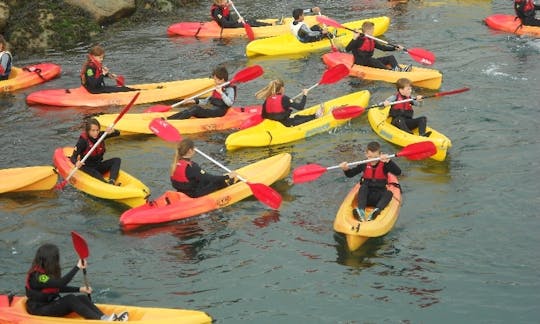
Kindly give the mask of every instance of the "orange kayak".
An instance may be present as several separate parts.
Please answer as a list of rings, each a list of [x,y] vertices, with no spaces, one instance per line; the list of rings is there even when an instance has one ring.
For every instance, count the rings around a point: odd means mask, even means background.
[[[176,23],[168,27],[167,32],[168,36],[208,37],[219,38],[247,38],[245,27],[235,28],[222,28],[214,21],[210,21],[208,22],[184,22]],[[253,27],[252,28],[255,38],[262,38],[280,35],[283,34],[290,33],[290,29],[289,25],[293,22],[293,17],[281,19],[262,19],[258,21],[272,24],[271,26]],[[316,16],[305,16],[303,21],[310,26],[317,24]]]
[[[25,88],[42,83],[46,82],[60,75],[62,69],[58,65],[50,63],[41,63],[39,64],[26,66],[21,68],[13,67],[10,74],[9,79],[0,81],[0,93],[13,91]]]
[[[95,305],[106,315],[127,311],[129,315],[128,323],[151,324],[171,324],[175,323],[196,324],[211,323],[212,319],[209,315],[202,311],[181,309],[175,309],[147,307],[101,304]],[[0,324],[78,324],[104,323],[103,321],[97,320],[87,320],[73,313],[63,317],[38,316],[29,314],[26,310],[26,297],[16,296],[11,300],[9,295],[0,295]]]
[[[540,37],[540,27],[534,26],[529,26],[521,25],[521,21],[516,16],[503,14],[494,14],[489,16],[484,20],[487,25],[488,26],[493,29],[519,35],[528,35],[538,37]]]
[[[217,209],[228,206],[252,195],[250,187],[243,182],[238,182],[223,189],[214,192],[202,197],[192,198],[180,192],[170,191],[165,192],[162,196],[139,207],[130,209],[122,214],[120,218],[120,226],[125,230],[131,230],[141,226],[167,222],[184,219]],[[291,155],[287,153],[282,153],[235,170],[238,174],[247,179],[252,183],[261,183],[266,185],[270,185],[276,181],[282,179],[288,175],[290,169],[291,159]]]
[[[401,190],[398,184],[397,177],[389,173],[387,189],[393,193],[393,198],[386,208],[374,220],[368,221],[360,221],[353,215],[352,211],[357,205],[357,194],[360,187],[360,183],[356,184],[344,199],[336,215],[333,226],[335,231],[345,235],[348,248],[352,251],[357,250],[366,241],[370,238],[382,236],[388,233],[393,227],[398,218],[402,199],[401,194]],[[366,215],[369,215],[373,207],[368,207],[366,210]]]
[[[31,167],[0,169],[0,178],[2,181],[0,184],[0,193],[28,191],[49,190],[53,188],[57,182],[58,176],[56,170],[51,166],[35,166]]]
[[[243,122],[251,117],[261,114],[262,106],[250,106],[246,107],[231,107],[224,116],[212,118],[194,118],[179,120],[168,120],[168,122],[183,134],[190,134],[211,131],[219,131],[234,128],[238,128]],[[156,118],[166,118],[177,112],[157,112],[153,113],[144,113],[126,114],[115,124],[115,129],[120,130],[122,135],[137,134],[153,134],[149,127],[150,122]],[[117,118],[118,114],[104,114],[96,117],[104,129],[109,125]]]
[[[90,195],[100,198],[114,200],[132,207],[140,206],[146,203],[146,199],[150,194],[150,189],[136,178],[121,170],[117,181],[120,185],[114,185],[106,183],[78,169],[69,181],[74,187]],[[61,176],[65,179],[74,167],[69,158],[73,152],[74,147],[66,147],[62,148],[58,148],[54,151],[53,162]],[[109,174],[104,174],[106,179]]]
[[[29,105],[33,105],[37,104],[61,107],[99,107],[116,105],[123,106],[128,104],[137,92],[141,92],[135,104],[141,104],[172,100],[189,97],[211,88],[215,85],[213,79],[207,78],[201,78],[199,79],[184,80],[156,83],[146,84],[126,85],[131,88],[138,89],[137,91],[91,94],[82,86],[77,88],[69,89],[61,89],[45,90],[34,92],[27,96],[26,100]]]
[[[344,64],[351,67],[349,75],[363,79],[383,81],[387,82],[394,83],[401,78],[407,78],[411,80],[414,86],[430,89],[439,89],[442,82],[442,74],[436,70],[413,66],[411,71],[407,72],[402,72],[357,65],[353,65],[354,59],[352,54],[336,52],[323,54],[322,58],[325,64],[331,67],[340,64]]]

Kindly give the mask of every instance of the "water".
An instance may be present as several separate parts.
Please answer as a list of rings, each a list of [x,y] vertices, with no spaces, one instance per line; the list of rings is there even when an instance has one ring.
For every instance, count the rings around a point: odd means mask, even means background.
[[[13,194],[0,196],[0,291],[23,294],[24,275],[38,246],[45,241],[60,244],[64,268],[76,263],[68,232],[75,230],[83,234],[90,245],[89,279],[96,292],[94,298],[98,302],[206,310],[219,323],[293,323],[304,322],[333,323],[461,322],[480,323],[537,322],[540,314],[539,271],[539,165],[538,100],[540,61],[540,40],[492,32],[481,21],[491,13],[511,12],[509,1],[415,1],[393,7],[385,1],[346,1],[320,1],[323,13],[341,22],[370,16],[389,15],[393,21],[386,38],[413,47],[427,48],[437,54],[436,68],[444,72],[442,91],[470,87],[470,92],[427,101],[416,113],[427,116],[429,124],[452,139],[453,146],[445,162],[396,160],[403,170],[404,203],[396,226],[387,236],[369,241],[355,253],[346,252],[342,239],[333,232],[332,223],[339,204],[356,179],[347,179],[338,171],[329,172],[315,182],[293,186],[287,180],[273,185],[285,198],[280,212],[271,212],[253,198],[183,224],[173,223],[136,233],[122,234],[116,222],[126,207],[90,197],[68,187],[65,191],[30,194]],[[214,65],[225,62],[232,73],[250,64],[261,64],[266,70],[264,77],[240,86],[239,104],[254,104],[252,94],[274,77],[284,78],[291,96],[318,81],[325,68],[318,53],[301,59],[247,60],[243,55],[245,40],[220,41],[167,38],[165,28],[175,22],[209,16],[205,4],[188,8],[173,19],[150,23],[101,39],[107,50],[106,64],[126,76],[127,83],[154,82],[207,76]],[[88,110],[28,107],[24,100],[28,93],[41,89],[75,86],[86,47],[53,54],[17,63],[51,61],[63,66],[62,78],[1,98],[0,168],[50,164],[53,150],[60,145],[74,145],[82,118],[89,113],[119,111],[118,107]],[[193,135],[202,150],[233,168],[285,150],[293,155],[293,168],[312,161],[326,166],[364,158],[360,148],[371,140],[379,140],[362,116],[341,129],[287,145],[264,149],[250,149],[232,153],[224,151],[225,133]],[[152,189],[154,198],[171,187],[166,177],[174,148],[152,136],[108,140],[109,155],[122,157],[124,169],[140,178]],[[375,103],[395,92],[391,84],[348,79],[337,84],[321,86],[310,93],[308,104],[366,88],[370,90]],[[265,1],[235,3],[245,15],[280,16],[293,10],[293,3]],[[202,158],[196,160],[212,172],[221,172]],[[400,62],[411,63],[408,55],[395,53]],[[391,152],[400,149],[384,142],[382,148]],[[435,92],[418,89],[416,93],[428,95]],[[82,286],[81,275],[74,283]]]

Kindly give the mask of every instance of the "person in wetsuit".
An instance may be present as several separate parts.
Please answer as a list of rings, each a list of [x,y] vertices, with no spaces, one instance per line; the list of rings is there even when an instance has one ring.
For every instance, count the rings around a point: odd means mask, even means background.
[[[234,3],[232,1],[224,0],[214,0],[210,10],[212,19],[217,22],[220,27],[225,28],[239,28],[244,27],[244,23],[248,23],[251,27],[271,26],[272,24],[259,21],[248,21],[241,18],[234,20],[231,15],[231,7]]]
[[[0,36],[0,80],[6,80],[8,79],[11,72],[12,66],[12,57],[11,53],[7,50],[7,43],[5,39],[1,34]]]
[[[290,29],[293,35],[301,42],[306,43],[318,41],[328,36],[333,38],[333,35],[329,34],[326,30],[322,28],[318,25],[315,25],[310,28],[304,21],[304,13],[311,12],[316,14],[320,13],[320,7],[314,7],[310,9],[302,9],[298,8],[293,10],[292,14],[294,20],[291,22]]]
[[[517,16],[521,21],[522,25],[531,26],[540,26],[540,20],[535,17],[537,10],[540,10],[540,5],[536,5],[533,0],[514,0],[514,8]]]
[[[103,47],[97,45],[92,47],[87,56],[87,58],[82,67],[80,76],[82,85],[92,94],[120,92],[137,91],[134,89],[123,86],[123,78],[109,71],[109,69],[102,64],[105,54]],[[117,80],[117,86],[110,86],[106,85],[104,79],[106,76]]]

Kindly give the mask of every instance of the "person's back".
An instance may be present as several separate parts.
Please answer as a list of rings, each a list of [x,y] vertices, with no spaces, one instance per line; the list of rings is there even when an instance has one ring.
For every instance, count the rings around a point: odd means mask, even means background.
[[[521,21],[523,25],[532,26],[540,26],[540,20],[535,18],[536,10],[540,10],[540,5],[536,5],[533,0],[514,0],[514,8],[517,16]]]
[[[0,35],[0,80],[6,80],[8,79],[11,72],[12,66],[12,57],[11,53],[7,50],[7,43],[2,35]]]

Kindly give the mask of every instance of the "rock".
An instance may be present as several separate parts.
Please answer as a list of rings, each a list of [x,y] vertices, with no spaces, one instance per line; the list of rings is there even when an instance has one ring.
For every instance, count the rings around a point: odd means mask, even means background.
[[[3,33],[6,26],[9,18],[10,12],[9,6],[4,1],[0,1],[0,32],[2,32]]]
[[[135,12],[136,8],[135,0],[113,0],[115,1],[107,0],[63,0],[67,3],[73,6],[81,8],[86,11],[99,22],[98,23],[102,25],[110,24],[122,18],[128,17]]]

